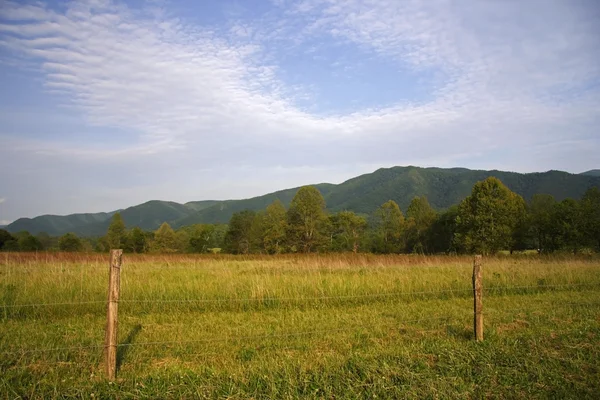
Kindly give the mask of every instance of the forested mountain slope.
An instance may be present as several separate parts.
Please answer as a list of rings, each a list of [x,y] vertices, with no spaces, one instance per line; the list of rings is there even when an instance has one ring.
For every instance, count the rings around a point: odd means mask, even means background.
[[[550,194],[558,201],[568,198],[579,199],[590,186],[600,187],[600,177],[595,169],[582,174],[574,174],[558,171],[525,174],[499,171],[470,170],[463,168],[424,168],[408,166],[404,167],[381,168],[374,172],[356,177],[340,184],[315,184],[324,197],[330,211],[348,210],[365,214],[370,213],[386,201],[393,200],[405,211],[414,196],[426,196],[435,209],[444,209],[456,204],[469,195],[474,184],[490,176],[497,177],[510,189],[528,200],[536,193]],[[277,198],[287,207],[298,188],[292,188],[248,199],[219,201],[211,200],[189,202],[185,204],[156,200],[122,210],[121,214],[127,227],[137,226],[146,230],[156,230],[162,222],[167,222],[175,228],[198,223],[227,223],[234,212],[246,209],[263,210]],[[22,218],[7,226],[7,230],[14,232],[26,230],[33,234],[45,232],[51,235],[59,235],[70,232],[85,236],[104,235],[114,212],[109,213],[77,214],[62,216],[46,215],[30,219]]]

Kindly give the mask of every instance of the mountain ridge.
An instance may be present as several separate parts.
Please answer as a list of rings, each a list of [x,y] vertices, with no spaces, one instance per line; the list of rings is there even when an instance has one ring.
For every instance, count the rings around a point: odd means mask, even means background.
[[[445,209],[459,202],[468,195],[476,182],[491,176],[497,177],[508,187],[528,200],[536,193],[551,194],[559,201],[569,197],[579,199],[590,186],[600,187],[600,176],[586,173],[574,174],[554,170],[524,174],[497,170],[472,170],[465,168],[449,168],[405,166],[376,169],[378,170],[351,178],[339,184],[323,183],[314,185],[324,196],[329,212],[348,210],[364,214],[370,213],[387,200],[395,200],[404,212],[412,199],[417,196],[426,196],[433,207],[438,210]],[[198,223],[227,223],[233,213],[246,209],[262,210],[278,198],[287,208],[299,187],[296,187],[245,199],[233,200],[209,200],[191,201],[183,204],[169,201],[153,200],[113,212],[73,214],[64,216],[44,215],[33,218],[20,218],[6,227],[7,231],[14,232],[26,230],[33,234],[44,232],[54,236],[70,232],[83,236],[99,236],[105,233],[115,212],[119,211],[128,229],[135,226],[148,230],[155,230],[165,221],[175,228]]]
[[[579,175],[590,176],[596,176],[596,177],[600,176],[600,169],[591,169],[593,170],[586,171],[579,174]]]

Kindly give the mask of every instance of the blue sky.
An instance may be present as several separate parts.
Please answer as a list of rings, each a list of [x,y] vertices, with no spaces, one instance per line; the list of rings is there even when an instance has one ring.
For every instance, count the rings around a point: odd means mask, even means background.
[[[127,2],[103,0],[59,2],[0,1],[0,199],[0,223],[43,214],[108,211],[155,199],[179,201],[249,197],[280,189],[318,182],[338,182],[385,166],[406,165],[492,169],[528,172],[556,169],[577,172],[599,167],[600,133],[600,3],[594,0],[429,0],[303,0],[199,1],[165,0]]]

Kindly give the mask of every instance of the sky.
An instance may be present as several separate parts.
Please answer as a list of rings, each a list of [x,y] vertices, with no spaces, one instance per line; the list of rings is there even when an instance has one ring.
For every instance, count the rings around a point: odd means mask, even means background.
[[[556,169],[576,173],[600,167],[600,3],[596,0],[250,0],[54,1],[0,1],[0,224],[42,214],[111,211],[155,199],[183,202],[196,200],[246,198],[300,185],[324,182],[339,183],[354,176],[394,165],[460,167],[528,172]]]

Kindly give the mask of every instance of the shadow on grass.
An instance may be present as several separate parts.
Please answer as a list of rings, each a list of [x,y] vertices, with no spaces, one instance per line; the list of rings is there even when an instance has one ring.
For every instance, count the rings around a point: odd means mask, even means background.
[[[464,327],[460,327],[449,325],[448,324],[446,328],[447,334],[447,335],[455,338],[467,341],[469,341],[473,340],[474,334],[472,329],[465,329]]]
[[[131,330],[126,338],[123,342],[119,344],[117,351],[116,362],[116,369],[118,372],[124,360],[126,355],[129,351],[133,342],[138,334],[142,331],[142,325],[138,324]]]

